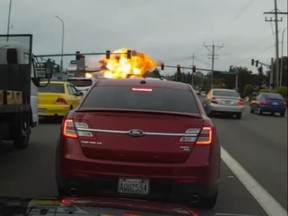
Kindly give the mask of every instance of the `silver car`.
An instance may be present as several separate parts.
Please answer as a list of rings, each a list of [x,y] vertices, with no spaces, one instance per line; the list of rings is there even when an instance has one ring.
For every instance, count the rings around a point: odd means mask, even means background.
[[[222,113],[231,115],[236,115],[236,119],[241,119],[244,106],[244,103],[239,94],[237,91],[229,89],[222,89],[214,88],[216,89],[211,89],[208,93],[203,103],[203,106],[208,116],[210,116],[216,113]]]

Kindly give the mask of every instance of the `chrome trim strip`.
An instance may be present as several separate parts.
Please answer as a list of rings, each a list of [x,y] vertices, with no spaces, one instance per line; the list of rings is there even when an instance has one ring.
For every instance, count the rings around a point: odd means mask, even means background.
[[[195,132],[193,131],[195,133],[173,133],[155,132],[147,132],[143,131],[143,135],[162,136],[179,136],[192,137],[196,137],[200,131],[200,129],[196,129],[195,127]],[[124,134],[129,134],[130,130],[129,131],[117,130],[100,129],[82,128],[77,128],[77,130],[82,131],[92,132],[107,133]]]

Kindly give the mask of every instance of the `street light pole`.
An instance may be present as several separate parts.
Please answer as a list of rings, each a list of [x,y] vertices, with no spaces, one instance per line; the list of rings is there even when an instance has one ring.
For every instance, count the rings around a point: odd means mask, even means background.
[[[62,38],[61,53],[61,67],[60,65],[61,69],[61,73],[63,73],[63,57],[64,43],[64,21],[58,16],[55,17],[60,20],[62,24]]]
[[[10,25],[10,18],[11,14],[12,0],[10,0],[9,9],[8,17],[7,30],[7,35],[9,35]],[[7,39],[8,41],[8,36]]]

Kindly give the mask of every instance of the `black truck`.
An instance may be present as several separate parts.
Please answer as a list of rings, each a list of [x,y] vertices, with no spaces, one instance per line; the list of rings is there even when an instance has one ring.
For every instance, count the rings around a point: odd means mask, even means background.
[[[49,62],[43,63],[41,68],[36,66],[37,60],[32,53],[32,43],[33,37],[29,34],[22,34],[18,35],[0,35],[0,141],[13,141],[16,148],[26,148],[28,144],[31,131],[31,128],[38,125],[38,88],[41,80],[48,80],[52,77],[53,67]]]

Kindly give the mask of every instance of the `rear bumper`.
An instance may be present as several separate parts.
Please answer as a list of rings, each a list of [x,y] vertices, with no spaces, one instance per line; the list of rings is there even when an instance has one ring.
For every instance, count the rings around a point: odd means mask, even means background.
[[[148,195],[139,195],[139,197],[166,197],[171,194],[177,193],[181,195],[183,193],[187,196],[196,193],[203,197],[209,196],[216,191],[218,182],[220,177],[220,148],[217,140],[212,147],[208,146],[195,147],[188,160],[182,163],[147,163],[103,160],[91,159],[84,156],[77,140],[67,138],[65,142],[59,145],[57,150],[56,165],[56,169],[58,185],[61,189],[65,190],[74,187],[82,191],[112,196],[117,195],[124,195],[117,192],[117,183],[119,177],[134,178],[144,178],[149,179],[151,187],[151,193]]]
[[[270,107],[266,106],[260,106],[261,110],[261,111],[266,112],[285,112],[286,111],[286,107],[276,107],[268,106]]]
[[[38,115],[41,116],[64,116],[68,113],[70,109],[69,105],[39,105],[38,108]]]
[[[213,104],[211,102],[210,107],[210,111],[213,112],[230,113],[242,113],[244,108],[244,106],[229,106],[225,105]]]
[[[89,196],[89,197],[97,195],[111,197],[134,198],[156,200],[161,200],[182,202],[186,202],[191,199],[192,195],[197,195],[201,198],[207,198],[213,196],[218,190],[218,182],[211,186],[199,184],[183,183],[177,182],[172,180],[154,179],[150,179],[150,183],[149,194],[123,194],[118,192],[118,177],[96,177],[92,178],[82,177],[65,177],[67,178],[59,179],[57,181],[59,189],[66,192],[69,191],[69,188],[74,188],[77,196]]]

